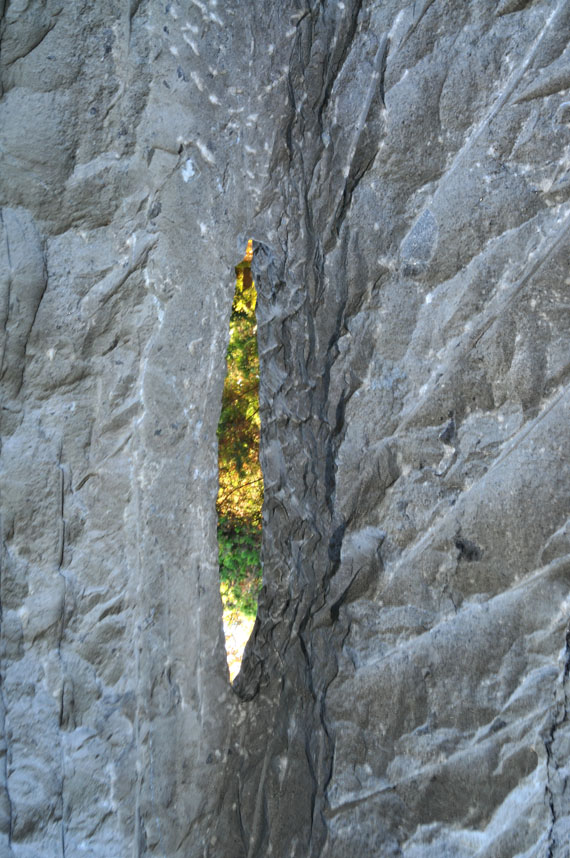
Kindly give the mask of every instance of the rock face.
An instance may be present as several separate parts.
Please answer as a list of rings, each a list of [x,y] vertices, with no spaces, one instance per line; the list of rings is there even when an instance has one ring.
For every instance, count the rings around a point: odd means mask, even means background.
[[[344,858],[351,855],[414,858],[568,858],[570,838],[568,675],[570,671],[570,301],[569,297],[570,3],[565,0],[442,0],[198,2],[7,0],[1,21],[2,96],[0,103],[2,479],[0,858],[148,855],[223,858]],[[265,480],[264,583],[256,626],[233,690],[227,680],[216,564],[216,443],[234,268],[253,236],[261,363],[262,459]]]

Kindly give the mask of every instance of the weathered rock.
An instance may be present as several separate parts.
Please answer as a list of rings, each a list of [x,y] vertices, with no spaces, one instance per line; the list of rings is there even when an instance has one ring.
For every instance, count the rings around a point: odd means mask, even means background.
[[[176,2],[70,3],[11,0],[2,14],[1,152],[2,483],[0,856],[127,855],[328,858],[349,856],[569,858],[568,705],[570,540],[570,321],[568,300],[570,7],[568,0],[362,3]],[[216,442],[234,271],[253,236],[261,365],[262,459],[265,480],[264,583],[256,627],[233,691],[227,679],[216,566]]]

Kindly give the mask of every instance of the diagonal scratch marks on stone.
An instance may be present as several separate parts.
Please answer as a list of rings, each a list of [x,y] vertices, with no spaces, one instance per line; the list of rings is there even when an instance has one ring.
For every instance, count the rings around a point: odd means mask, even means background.
[[[321,99],[317,102],[316,107],[319,122],[322,126],[322,116],[328,104],[335,83],[342,71],[351,50],[356,32],[358,23],[358,19],[362,10],[363,0],[357,0],[356,7],[352,15],[350,24],[340,58],[334,68],[327,67],[325,71],[325,79],[328,78],[323,89]]]
[[[373,62],[373,70],[371,80],[357,122],[348,151],[345,169],[345,180],[337,195],[336,201],[332,208],[333,214],[327,226],[322,244],[326,247],[336,225],[338,233],[343,221],[345,213],[350,203],[350,198],[354,189],[366,171],[372,166],[375,156],[369,160],[349,191],[349,181],[355,178],[356,172],[354,168],[358,145],[361,138],[375,93],[382,82],[382,70],[385,63],[388,47],[388,36],[384,33],[379,42]]]
[[[562,218],[562,226],[554,234],[554,238],[550,237],[543,242],[529,268],[518,280],[503,299],[496,295],[491,303],[495,302],[499,305],[490,312],[490,317],[481,322],[473,337],[464,345],[459,354],[455,355],[448,368],[448,374],[456,368],[478,344],[483,337],[492,327],[495,322],[500,318],[507,308],[529,282],[536,273],[559,247],[570,231],[570,209],[567,209]],[[410,414],[402,420],[398,428],[398,435],[407,428],[422,409],[426,402],[430,401],[435,387],[437,387],[439,379],[431,382],[423,397],[413,408]]]
[[[456,154],[442,179],[443,183],[452,174],[491,122],[508,101],[538,52],[546,35],[552,27],[556,26],[558,19],[566,9],[568,0],[561,0],[558,6],[552,13],[546,22],[540,34],[533,42],[518,68],[514,71],[488,113],[469,136],[462,147]]]
[[[402,38],[398,46],[400,49],[406,43],[408,39],[414,32],[434,1],[435,0],[423,0],[422,6],[416,16],[415,13],[415,1],[413,5],[414,7],[414,20],[407,31]]]

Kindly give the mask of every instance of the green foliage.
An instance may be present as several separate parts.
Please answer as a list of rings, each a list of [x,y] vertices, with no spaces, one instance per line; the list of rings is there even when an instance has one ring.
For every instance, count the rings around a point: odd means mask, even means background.
[[[234,525],[229,525],[226,519],[222,519],[219,524],[218,535],[220,576],[221,582],[220,586],[226,619],[234,619],[240,614],[255,618],[257,609],[257,598],[261,586],[259,553],[260,545],[260,531]]]
[[[222,399],[222,410],[218,428],[219,474],[220,486],[217,505],[218,515],[254,526],[260,527],[263,485],[259,461],[259,402],[258,398],[259,374],[255,313],[256,293],[249,266],[243,263],[236,269],[237,275],[235,295],[230,323],[230,337],[227,359],[227,372]]]
[[[226,619],[234,619],[240,614],[255,618],[257,607],[257,597],[261,584],[261,568],[259,554],[261,535],[261,510],[263,498],[263,483],[259,460],[259,367],[255,311],[256,293],[250,270],[250,264],[247,257],[236,269],[236,287],[230,323],[230,337],[227,359],[227,372],[222,399],[222,409],[218,429],[219,473],[219,491],[217,500],[219,559],[222,597]]]

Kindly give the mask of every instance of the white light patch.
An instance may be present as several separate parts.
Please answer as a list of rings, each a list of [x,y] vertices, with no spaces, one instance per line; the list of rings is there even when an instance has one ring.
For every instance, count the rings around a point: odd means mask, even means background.
[[[215,160],[213,154],[209,150],[206,145],[205,145],[199,141],[196,141],[196,145],[200,152],[202,156],[207,162],[211,164],[215,164]]]
[[[191,77],[199,91],[202,92],[204,91],[204,86],[197,72],[193,71],[192,73],[191,71]]]
[[[196,173],[196,172],[192,159],[187,159],[181,171],[184,182],[188,182]]]
[[[190,46],[195,55],[199,57],[200,55],[199,51],[194,41],[189,37],[185,34],[183,34],[183,38],[186,43]]]

